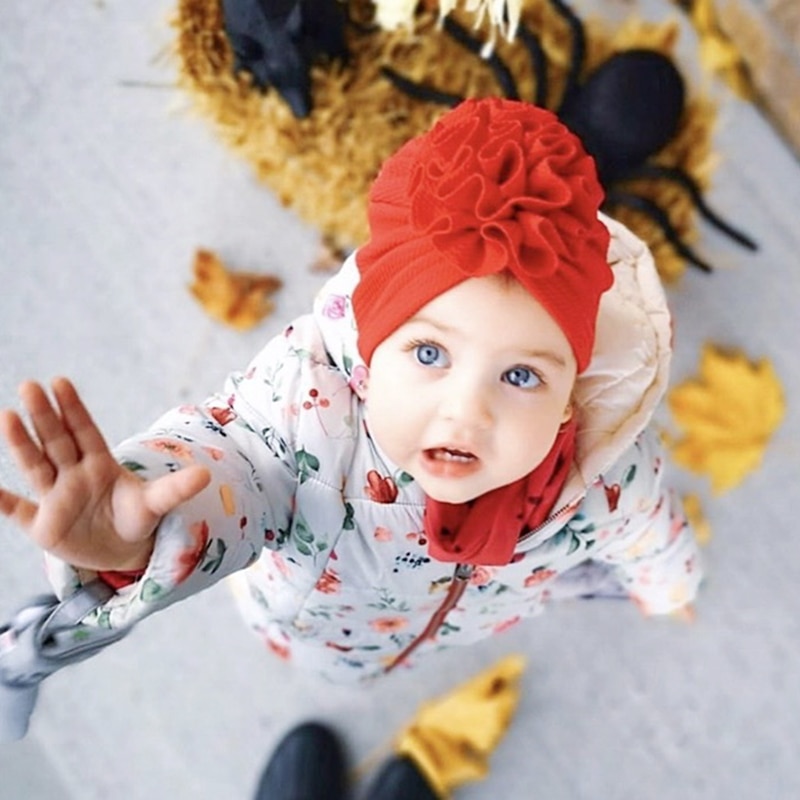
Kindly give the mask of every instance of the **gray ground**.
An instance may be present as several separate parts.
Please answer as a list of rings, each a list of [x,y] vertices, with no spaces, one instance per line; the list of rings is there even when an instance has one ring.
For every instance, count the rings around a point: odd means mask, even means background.
[[[800,474],[800,365],[796,352],[800,270],[800,166],[756,111],[722,91],[717,146],[722,157],[710,199],[725,215],[746,225],[763,247],[752,257],[704,227],[701,248],[720,269],[712,278],[692,272],[670,294],[676,318],[675,380],[694,374],[701,344],[709,339],[772,359],[784,383],[790,411],[760,470],[723,498],[710,496],[703,481],[679,472],[676,481],[701,493],[716,535],[707,550],[709,576],[694,625],[643,619],[626,603],[570,605],[466,652],[448,652],[366,691],[322,685],[272,660],[240,623],[225,588],[220,586],[149,621],[118,646],[46,683],[28,739],[0,750],[0,797],[5,800],[190,798],[194,800],[247,800],[270,747],[291,724],[313,715],[339,728],[355,764],[383,746],[419,705],[512,651],[529,655],[520,712],[494,758],[490,778],[457,793],[464,800],[490,797],[565,800],[796,798],[800,795],[800,692],[800,594],[797,590],[796,484]],[[75,379],[112,442],[149,422],[162,408],[216,389],[228,369],[242,365],[283,322],[305,309],[321,278],[306,270],[316,251],[316,233],[298,222],[224,149],[169,83],[174,79],[162,52],[169,39],[167,0],[50,2],[5,0],[0,6],[0,406],[15,405],[19,380],[66,373]],[[192,255],[196,246],[212,247],[237,266],[281,274],[286,282],[276,317],[248,335],[222,329],[205,315],[186,292]],[[35,549],[6,523],[0,523],[0,618],[46,585]],[[0,452],[0,483],[20,486],[6,453]],[[682,34],[693,58],[692,33]]]

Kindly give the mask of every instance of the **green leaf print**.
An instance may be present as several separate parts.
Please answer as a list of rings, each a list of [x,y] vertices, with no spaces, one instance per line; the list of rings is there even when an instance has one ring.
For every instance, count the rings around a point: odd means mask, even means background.
[[[227,546],[223,539],[216,539],[216,556],[211,560],[204,564],[201,569],[207,574],[213,575],[221,567],[227,548]],[[210,551],[211,547],[210,543],[206,550],[206,555]]]
[[[623,478],[622,483],[623,488],[630,485],[634,479],[637,471],[637,466],[633,463],[626,472]]]
[[[354,513],[355,513],[353,505],[347,502],[344,503],[345,509],[345,516],[341,527],[345,530],[355,530]]]
[[[164,588],[157,582],[151,578],[147,578],[143,583],[140,593],[140,597],[142,601],[147,603],[154,602],[161,598],[165,593]]]
[[[408,473],[404,471],[400,471],[395,478],[395,482],[396,486],[401,487],[408,485],[414,481],[413,477]]]
[[[298,551],[304,555],[308,556],[312,556],[313,554],[310,548],[306,543],[302,541],[298,541],[296,545]]]
[[[122,467],[131,472],[138,472],[143,471],[147,468],[139,462],[128,460],[124,460],[120,462]]]
[[[303,518],[299,515],[297,515],[291,528],[291,537],[298,552],[306,556],[314,557],[328,548],[327,540],[318,541],[315,536]]]
[[[312,474],[319,471],[320,463],[318,458],[304,449],[295,452],[295,457],[300,477],[300,484],[304,483]]]
[[[303,521],[299,520],[295,525],[294,532],[298,539],[306,543],[312,543],[314,540],[314,536]]]

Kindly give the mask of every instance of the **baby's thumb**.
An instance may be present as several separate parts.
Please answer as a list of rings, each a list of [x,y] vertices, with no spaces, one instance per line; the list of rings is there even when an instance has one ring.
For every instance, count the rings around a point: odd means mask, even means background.
[[[145,484],[145,504],[152,514],[160,518],[172,511],[179,505],[195,496],[209,484],[211,476],[207,468],[197,465],[193,465]]]

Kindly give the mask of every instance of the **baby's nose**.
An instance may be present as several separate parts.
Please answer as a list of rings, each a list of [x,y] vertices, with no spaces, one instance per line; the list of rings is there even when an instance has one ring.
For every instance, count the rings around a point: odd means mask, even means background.
[[[440,406],[440,411],[444,418],[468,426],[480,429],[489,427],[492,423],[493,417],[491,399],[491,392],[480,382],[465,380],[455,381],[447,389]]]

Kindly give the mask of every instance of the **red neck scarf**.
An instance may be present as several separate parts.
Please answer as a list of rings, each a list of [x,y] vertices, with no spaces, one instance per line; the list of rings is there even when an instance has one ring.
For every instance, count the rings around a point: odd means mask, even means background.
[[[424,530],[429,543],[429,554],[438,561],[457,562],[488,566],[499,566],[508,564],[513,556],[515,547],[521,536],[534,529],[547,519],[567,479],[574,456],[576,425],[574,419],[562,426],[550,451],[541,464],[530,473],[513,483],[497,488],[467,503],[451,504],[427,498],[424,519]]]

